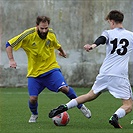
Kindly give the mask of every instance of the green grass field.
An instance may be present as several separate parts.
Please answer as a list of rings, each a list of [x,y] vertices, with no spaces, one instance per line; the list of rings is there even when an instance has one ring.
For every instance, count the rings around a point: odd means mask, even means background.
[[[64,104],[70,100],[63,94],[61,93],[56,94],[46,89],[40,94],[39,99],[39,107],[38,109],[39,113],[39,117],[37,123],[28,123],[29,118],[31,114],[30,113],[28,106],[28,96],[27,89],[25,88],[0,88],[0,132],[3,133],[133,133],[133,124],[131,125],[130,123],[133,118],[133,113],[131,113],[126,116],[122,119],[119,120],[119,121],[123,127],[123,129],[116,129],[108,123],[108,120],[117,108],[121,105],[121,101],[114,98],[108,93],[104,93],[94,101],[84,104],[91,110],[92,114],[92,118],[88,119],[82,115],[82,113],[76,108],[75,108],[68,110],[68,112],[70,116],[70,121],[67,126],[62,127],[56,126],[54,125],[52,121],[48,116],[49,111],[54,108],[61,104]],[[79,95],[84,94],[88,92],[88,89],[84,88],[79,88],[75,90],[78,96]]]

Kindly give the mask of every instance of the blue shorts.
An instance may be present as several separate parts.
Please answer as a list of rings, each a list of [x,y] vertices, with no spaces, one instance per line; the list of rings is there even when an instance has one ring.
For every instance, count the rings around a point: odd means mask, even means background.
[[[45,88],[49,89],[49,90],[54,92],[58,92],[61,87],[64,86],[68,86],[60,70],[61,69],[55,69],[51,71],[49,71],[46,75],[46,73],[42,75],[41,75],[38,77],[28,77],[28,91],[30,96],[38,96],[38,94],[40,94]]]

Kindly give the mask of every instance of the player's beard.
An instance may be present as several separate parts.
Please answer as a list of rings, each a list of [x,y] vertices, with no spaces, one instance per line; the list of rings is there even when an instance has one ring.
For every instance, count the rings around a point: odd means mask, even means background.
[[[48,32],[48,31],[44,33],[41,33],[38,29],[38,34],[41,39],[46,39]]]

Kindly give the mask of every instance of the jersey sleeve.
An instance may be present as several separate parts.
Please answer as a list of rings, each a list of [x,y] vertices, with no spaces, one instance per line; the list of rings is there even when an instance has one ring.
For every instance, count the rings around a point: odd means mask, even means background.
[[[17,50],[22,47],[22,45],[27,43],[27,42],[30,38],[30,34],[34,33],[35,32],[35,28],[31,28],[31,29],[26,30],[20,34],[14,37],[8,41],[11,46],[14,50]]]
[[[54,44],[55,49],[59,49],[61,46],[61,45],[57,39],[55,37],[55,44],[54,42],[55,46]]]
[[[55,49],[59,49],[61,46],[61,45],[58,40],[55,33],[51,28],[49,31],[52,35],[52,36],[54,43],[54,47]]]
[[[106,38],[103,36],[101,36],[97,38],[94,43],[95,44],[98,46],[101,44],[105,44],[106,42]]]
[[[24,33],[20,34],[14,37],[8,41],[11,46],[14,50],[17,50],[22,46],[24,38],[23,40],[21,37],[23,34]]]
[[[108,40],[109,36],[108,31],[106,30],[102,32],[101,36],[104,36],[106,39],[106,43],[107,43],[109,39]]]

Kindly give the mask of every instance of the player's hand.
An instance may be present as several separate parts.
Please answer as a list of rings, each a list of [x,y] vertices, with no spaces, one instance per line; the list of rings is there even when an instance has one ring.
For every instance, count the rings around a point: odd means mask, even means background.
[[[92,46],[88,44],[86,44],[85,46],[84,44],[84,48],[88,53],[91,49],[92,51]]]
[[[15,68],[16,70],[17,65],[15,61],[14,60],[10,60],[9,63],[9,64],[11,68]]]
[[[59,55],[65,58],[66,58],[66,53],[59,52]]]
[[[84,44],[84,49],[88,52],[97,46],[96,44],[91,44],[93,45],[87,44],[85,46]]]

